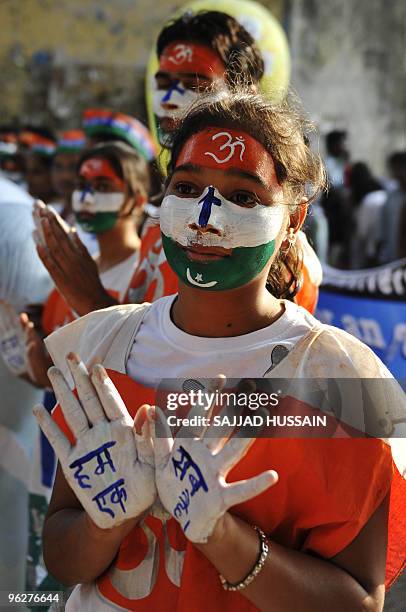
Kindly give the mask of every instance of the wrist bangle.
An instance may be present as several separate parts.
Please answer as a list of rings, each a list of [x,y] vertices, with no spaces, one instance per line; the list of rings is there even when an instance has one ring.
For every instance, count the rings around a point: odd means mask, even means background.
[[[258,526],[254,526],[259,538],[260,546],[259,556],[254,566],[247,576],[241,581],[235,584],[229,583],[220,573],[219,577],[222,585],[225,590],[232,591],[238,591],[247,587],[261,571],[264,565],[269,552],[269,545],[265,534]]]

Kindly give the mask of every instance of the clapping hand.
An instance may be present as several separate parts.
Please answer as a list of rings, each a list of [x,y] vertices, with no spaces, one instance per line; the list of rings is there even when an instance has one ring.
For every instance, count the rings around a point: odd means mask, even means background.
[[[81,316],[98,309],[110,306],[116,303],[106,291],[102,285],[96,263],[78,236],[76,230],[68,225],[52,208],[37,200],[34,205],[33,217],[36,228],[34,234],[38,254],[42,262],[47,269],[56,286],[71,308]]]

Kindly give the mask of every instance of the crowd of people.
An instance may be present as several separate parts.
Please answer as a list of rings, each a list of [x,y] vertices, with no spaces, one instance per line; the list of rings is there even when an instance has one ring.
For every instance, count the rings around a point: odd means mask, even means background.
[[[307,229],[319,256],[322,261],[338,268],[356,270],[381,266],[406,257],[405,221],[406,217],[406,151],[396,151],[387,158],[387,178],[376,178],[367,163],[360,161],[352,161],[346,144],[347,134],[344,130],[334,130],[325,136],[325,162],[328,178],[328,189],[314,206],[313,216],[309,217]]]
[[[381,185],[363,163],[350,164],[341,133],[328,134],[326,163],[309,147],[311,125],[289,101],[271,102],[259,91],[265,63],[253,38],[236,19],[217,10],[182,15],[162,28],[156,44],[159,66],[154,78],[152,97],[157,143],[143,122],[116,109],[86,109],[82,124],[58,134],[32,125],[3,127],[0,133],[0,267],[0,350],[7,373],[7,392],[19,405],[20,421],[35,395],[37,428],[7,423],[8,399],[1,413],[0,444],[3,458],[0,481],[16,514],[0,533],[0,567],[8,567],[7,583],[24,590],[67,591],[66,611],[120,610],[261,610],[300,611],[383,610],[385,587],[392,585],[405,561],[405,534],[399,517],[404,513],[404,482],[387,439],[406,410],[402,391],[373,352],[353,337],[314,318],[321,275],[320,260],[345,266],[366,267],[404,256],[399,233],[406,223],[404,152],[390,157],[395,186]],[[207,378],[210,391],[230,390],[234,379],[249,379],[255,390],[275,379],[385,379],[389,392],[361,394],[358,409],[369,413],[362,437],[347,433],[360,423],[350,414],[336,439],[283,436],[255,437],[252,428],[218,433],[206,425],[172,431],[155,395],[164,379],[183,391]],[[296,415],[325,409],[321,395],[310,400],[294,400]],[[338,395],[330,406],[329,431],[337,431]],[[6,544],[18,538],[18,559]],[[30,534],[21,526],[27,519],[24,503],[29,512]],[[21,219],[17,231],[14,213],[21,205]],[[23,470],[24,475],[25,493],[19,489]],[[234,404],[234,416],[244,416]],[[293,408],[286,394],[286,410]]]

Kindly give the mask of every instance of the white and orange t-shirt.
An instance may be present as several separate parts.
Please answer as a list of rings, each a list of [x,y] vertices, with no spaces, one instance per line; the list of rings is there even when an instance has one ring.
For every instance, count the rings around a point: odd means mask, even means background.
[[[257,440],[228,476],[229,482],[250,478],[266,469],[275,469],[279,474],[279,481],[275,486],[253,499],[232,508],[232,512],[250,524],[261,527],[270,539],[286,547],[329,559],[347,547],[357,535],[391,489],[391,508],[387,578],[387,585],[394,581],[405,561],[405,515],[406,483],[393,464],[390,446],[380,439],[335,439],[263,438]],[[186,538],[173,517],[166,522],[150,514],[122,542],[113,564],[94,583],[77,585],[68,601],[66,610],[82,612],[121,610],[172,612],[204,612],[208,609],[218,612],[252,612],[257,609],[241,593],[224,591],[215,568]],[[45,342],[56,364],[67,374],[64,354],[75,349],[89,366],[97,358],[103,362],[133,417],[142,403],[153,404],[155,399],[154,361],[159,364],[162,378],[197,376],[196,363],[201,362],[198,372],[202,378],[208,369],[203,366],[218,349],[219,338],[197,338],[169,325],[171,298],[165,298],[150,305],[122,306],[92,313],[50,336]],[[284,343],[288,351],[284,358],[266,373],[267,378],[314,376],[389,377],[389,373],[370,350],[345,332],[321,324],[299,307],[285,301],[286,311],[277,322],[262,331],[265,343],[256,332],[228,340],[238,342],[244,358],[244,339],[247,357],[257,356],[259,378],[276,342]],[[227,362],[227,343],[225,343],[224,366],[229,377],[240,377],[241,361]],[[64,432],[75,442],[58,406],[52,416]],[[143,371],[142,354],[148,345],[149,369]],[[169,341],[173,360],[167,354]],[[376,406],[377,411],[384,410],[385,406]],[[184,361],[185,350],[190,356]]]

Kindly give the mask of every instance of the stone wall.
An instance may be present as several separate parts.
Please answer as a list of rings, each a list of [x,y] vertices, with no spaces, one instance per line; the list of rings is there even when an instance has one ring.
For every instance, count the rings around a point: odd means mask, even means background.
[[[46,122],[55,128],[76,127],[79,123],[82,110],[89,105],[108,106],[143,116],[143,75],[151,44],[165,19],[172,14],[175,8],[183,4],[182,0],[89,0],[3,0],[0,4],[0,81],[1,85],[0,108],[1,123],[18,119],[23,122]],[[352,158],[368,160],[379,173],[384,170],[384,159],[391,150],[406,147],[406,3],[401,0],[263,0],[286,27],[291,46],[293,65],[292,84],[304,101],[305,107],[324,133],[335,126],[349,129]]]
[[[349,132],[349,146],[354,160],[368,160],[377,172],[384,171],[384,163],[387,153],[406,146],[406,4],[401,0],[293,0],[290,4],[288,28],[293,62],[292,84],[301,96],[305,105],[323,134],[333,128],[346,128]]]
[[[24,121],[46,121],[54,127],[75,127],[80,120],[82,110],[88,106],[110,106],[129,113],[143,113],[144,86],[143,82],[145,66],[154,40],[162,25],[185,0],[72,0],[3,0],[0,4],[0,80],[1,84],[0,115],[4,122],[18,118]],[[282,16],[283,0],[271,0],[269,4],[278,18]]]

